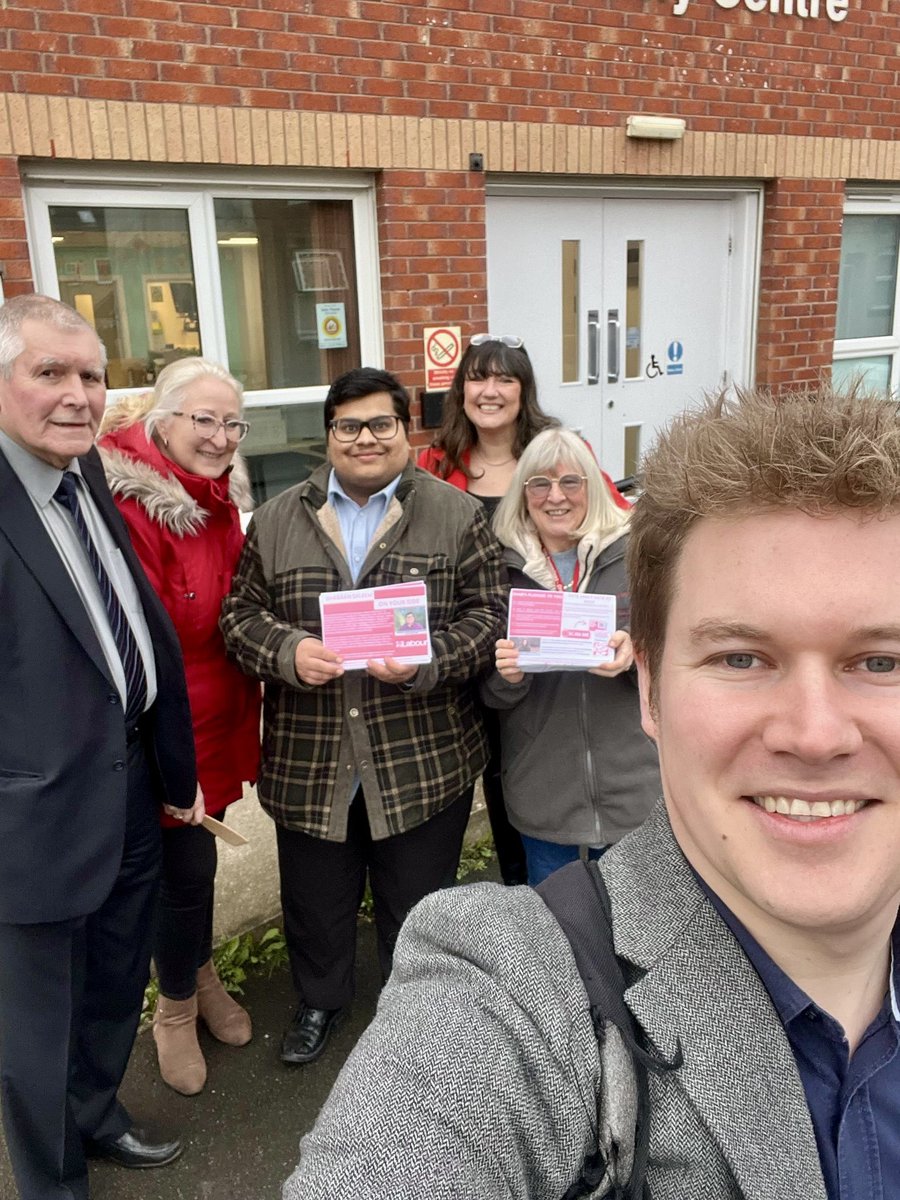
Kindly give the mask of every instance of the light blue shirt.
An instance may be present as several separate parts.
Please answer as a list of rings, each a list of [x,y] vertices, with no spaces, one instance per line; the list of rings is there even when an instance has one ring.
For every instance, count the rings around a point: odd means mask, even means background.
[[[365,506],[360,506],[347,495],[340,483],[333,468],[329,476],[327,491],[328,500],[337,513],[352,580],[356,583],[373,539],[399,484],[400,474],[382,489],[371,496]]]

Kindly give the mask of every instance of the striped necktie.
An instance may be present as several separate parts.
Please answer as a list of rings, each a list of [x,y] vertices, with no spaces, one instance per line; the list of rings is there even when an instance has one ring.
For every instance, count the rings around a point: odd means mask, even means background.
[[[133,632],[88,528],[78,500],[76,477],[72,471],[65,471],[53,497],[70,512],[80,539],[86,551],[98,584],[125,676],[127,699],[125,721],[129,728],[137,723],[145,707],[147,698],[147,682],[143,661]]]

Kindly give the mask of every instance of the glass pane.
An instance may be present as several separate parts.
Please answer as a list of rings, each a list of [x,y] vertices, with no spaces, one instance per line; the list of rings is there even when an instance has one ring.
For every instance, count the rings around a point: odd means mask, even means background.
[[[628,380],[642,377],[641,360],[642,285],[642,261],[643,241],[628,241],[626,252],[626,325],[625,376]]]
[[[855,383],[860,383],[868,389],[879,392],[889,392],[892,358],[889,354],[884,356],[858,357],[833,361],[832,372],[832,385],[837,390],[851,386]]]
[[[848,215],[844,220],[838,295],[837,339],[885,336],[893,332],[898,260],[898,247],[900,243],[900,217],[885,215]]]
[[[250,425],[250,431],[241,445],[241,452],[247,464],[255,501],[257,505],[303,480],[325,460],[324,404],[319,403],[256,407],[248,407],[244,414]]]
[[[578,382],[579,377],[579,342],[578,338],[579,322],[579,259],[580,243],[576,240],[563,240],[562,246],[561,310],[562,316],[562,383]]]
[[[641,431],[643,427],[639,424],[624,426],[624,443],[623,464],[625,477],[631,477],[638,473],[641,451]]]
[[[214,204],[230,370],[248,390],[323,385],[360,362],[359,335],[352,201],[287,199],[215,199]]]
[[[109,355],[108,384],[113,388],[151,385],[161,367],[174,359],[201,353],[187,212],[181,209],[51,206],[49,212],[60,296],[93,324]]]

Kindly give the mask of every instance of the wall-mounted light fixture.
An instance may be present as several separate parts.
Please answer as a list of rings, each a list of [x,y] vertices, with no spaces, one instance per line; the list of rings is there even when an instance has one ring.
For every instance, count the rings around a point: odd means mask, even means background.
[[[686,124],[685,120],[677,117],[661,116],[646,114],[628,115],[626,122],[626,135],[631,138],[663,140],[680,140],[684,135]]]

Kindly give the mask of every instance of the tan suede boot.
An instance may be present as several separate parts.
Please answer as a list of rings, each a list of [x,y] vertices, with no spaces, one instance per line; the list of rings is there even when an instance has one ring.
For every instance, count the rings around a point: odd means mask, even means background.
[[[206,1081],[207,1070],[205,1061],[197,1039],[197,1023],[198,1003],[196,994],[185,1000],[175,1000],[159,994],[153,1021],[153,1036],[156,1043],[161,1077],[174,1090],[184,1095],[194,1095],[202,1091]]]
[[[226,991],[217,975],[211,959],[197,970],[197,995],[199,1015],[215,1038],[224,1043],[234,1046],[243,1046],[251,1040],[252,1028],[250,1016]]]

